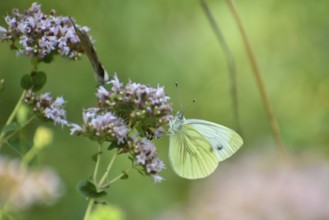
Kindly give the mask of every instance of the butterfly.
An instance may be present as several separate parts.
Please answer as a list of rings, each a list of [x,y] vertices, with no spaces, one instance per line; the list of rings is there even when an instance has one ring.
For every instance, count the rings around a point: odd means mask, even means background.
[[[87,33],[77,27],[76,26],[73,20],[69,16],[69,18],[74,29],[77,35],[86,54],[90,62],[91,63],[95,73],[96,79],[99,85],[103,85],[107,80],[108,82],[109,77],[106,71],[99,60],[95,49]]]
[[[200,179],[208,176],[214,172],[217,167],[219,162],[228,158],[232,155],[242,146],[243,142],[242,138],[234,131],[224,126],[208,121],[197,119],[186,119],[182,112],[177,112],[176,116],[169,122],[170,143],[169,144],[169,157],[171,165],[175,173],[182,178],[191,179]]]

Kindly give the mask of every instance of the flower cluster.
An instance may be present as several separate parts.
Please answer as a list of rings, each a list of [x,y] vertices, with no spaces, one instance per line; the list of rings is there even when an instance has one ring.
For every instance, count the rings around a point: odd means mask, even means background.
[[[17,49],[19,54],[26,55],[32,57],[36,57],[40,60],[43,60],[46,56],[58,53],[62,56],[72,59],[77,59],[80,55],[80,53],[84,52],[81,44],[69,17],[60,16],[56,16],[56,13],[53,9],[50,14],[44,14],[41,10],[41,6],[37,3],[33,3],[31,7],[21,14],[18,9],[13,9],[12,16],[6,16],[5,19],[8,26],[7,29],[0,27],[0,39],[13,42],[12,48]],[[86,32],[90,30],[86,27],[80,27],[79,29]],[[15,45],[16,40],[19,42],[20,46]]]
[[[110,81],[111,89],[107,90],[102,86],[97,90],[98,106],[101,108],[115,112],[126,120],[130,122],[132,126],[138,125],[137,129],[139,132],[144,133],[150,138],[160,138],[164,132],[164,130],[162,126],[167,125],[171,118],[172,106],[168,102],[169,98],[165,93],[163,87],[153,88],[149,86],[129,81],[126,86],[120,82],[117,76],[115,75],[113,80]]]
[[[49,120],[53,121],[56,124],[60,124],[61,126],[68,125],[68,123],[66,119],[66,112],[64,108],[64,104],[65,102],[63,98],[62,97],[58,97],[55,99],[48,93],[41,94],[38,98],[36,94],[29,90],[25,96],[25,100],[24,98],[25,103],[33,107],[33,110],[36,115],[42,119]]]
[[[157,174],[161,171],[161,170],[165,168],[165,164],[159,159],[156,153],[156,149],[153,143],[145,138],[134,138],[133,141],[129,142],[129,147],[130,145],[131,152],[134,156],[135,160],[135,164],[141,166],[143,170],[143,172],[149,175],[153,178],[154,182],[160,182],[164,179],[162,177]]]
[[[82,127],[76,124],[71,124],[72,129],[71,130],[71,135],[76,134],[82,134],[98,141],[104,141],[115,142],[118,144],[122,144],[126,141],[128,133],[128,129],[123,119],[118,117],[114,116],[111,112],[101,113],[100,109],[95,108],[91,108],[83,111],[83,123]]]
[[[106,141],[111,142],[110,149],[115,148],[119,148],[121,153],[129,153],[136,167],[145,174],[151,176],[155,182],[161,182],[162,178],[157,174],[166,167],[163,162],[157,157],[155,145],[149,140],[155,138],[160,138],[164,132],[163,126],[168,124],[168,122],[172,117],[172,106],[168,103],[169,98],[161,87],[155,88],[137,83],[129,82],[125,85],[119,81],[118,77],[115,75],[113,79],[107,84],[111,86],[108,91],[104,86],[100,86],[97,91],[98,106],[95,108],[90,108],[84,111],[83,116],[83,125],[71,124],[71,134],[87,136],[100,142]]]
[[[46,204],[50,204],[56,201],[56,199],[60,197],[62,193],[62,188],[60,180],[56,174],[50,169],[46,169],[35,171],[26,171],[22,172],[19,167],[19,161],[11,160],[0,155],[0,203],[3,205],[5,202],[8,208],[17,209],[26,209],[30,207],[35,204],[39,204],[42,205]]]

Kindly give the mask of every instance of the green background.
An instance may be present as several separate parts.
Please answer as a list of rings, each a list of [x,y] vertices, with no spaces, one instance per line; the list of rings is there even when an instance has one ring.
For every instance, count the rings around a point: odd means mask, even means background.
[[[83,1],[40,1],[42,8],[45,13],[55,8],[57,14],[74,17],[77,23],[91,28],[90,33],[95,40],[95,46],[99,57],[108,72],[112,74],[116,72],[123,82],[130,80],[155,86],[164,85],[176,112],[183,106],[186,117],[203,119],[222,124],[235,129],[231,100],[229,75],[225,57],[203,12],[198,1],[184,0],[177,1],[163,0],[156,1],[116,0]],[[329,131],[329,77],[328,73],[329,39],[328,1],[288,0],[284,1],[266,0],[236,1],[244,25],[247,31],[261,70],[263,71],[265,84],[275,114],[280,125],[283,138],[291,155],[306,150],[315,154],[328,155]],[[97,145],[86,138],[70,136],[68,130],[55,127],[55,139],[51,146],[44,150],[36,162],[42,166],[50,166],[57,171],[66,187],[66,194],[52,207],[37,207],[24,214],[27,219],[82,219],[87,203],[76,189],[77,183],[92,172],[94,164],[90,158],[97,150]],[[257,154],[259,149],[270,149],[280,159],[252,73],[238,29],[225,1],[208,1],[210,7],[221,27],[236,60],[241,124],[245,145],[228,163],[240,160],[249,152]],[[174,174],[169,165],[167,156],[169,138],[165,136],[156,142],[160,156],[168,166],[161,174],[166,180],[160,184],[154,184],[150,178],[141,176],[136,172],[132,172],[128,180],[118,182],[110,188],[108,201],[119,207],[126,213],[127,219],[154,219],[157,215],[177,207],[183,207],[189,194],[189,190],[193,185],[208,180],[188,181],[180,178]],[[53,63],[40,65],[40,70],[45,71],[48,77],[48,82],[42,92],[50,92],[56,96],[65,96],[68,118],[71,122],[81,122],[81,109],[95,105],[95,83],[92,73],[92,68],[86,57],[74,63],[57,56]],[[16,57],[15,52],[10,50],[8,44],[0,43],[0,78],[6,79],[6,90],[0,93],[0,125],[4,124],[21,93],[20,78],[31,70],[29,58],[25,57]],[[12,8],[27,9],[33,1],[7,1],[1,0],[0,15],[10,14]],[[113,172],[117,174],[130,165],[126,156],[120,156],[116,162]],[[52,125],[34,121],[32,128],[40,124],[52,127]],[[11,150],[7,149],[2,152],[17,157]],[[175,87],[175,81],[180,84],[179,91]],[[5,27],[5,22],[2,18],[0,25]],[[191,105],[193,98],[198,101]]]

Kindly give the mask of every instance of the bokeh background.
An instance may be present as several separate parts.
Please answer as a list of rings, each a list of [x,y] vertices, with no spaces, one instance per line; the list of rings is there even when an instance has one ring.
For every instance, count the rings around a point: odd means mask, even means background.
[[[328,192],[323,182],[329,183],[328,173],[329,137],[329,42],[328,1],[288,0],[283,2],[272,0],[236,1],[239,12],[248,33],[260,67],[264,74],[265,85],[289,153],[292,166],[288,169],[283,163],[274,142],[238,29],[225,1],[208,0],[209,6],[220,25],[236,60],[241,125],[245,144],[241,150],[229,160],[222,163],[212,177],[196,181],[188,181],[180,178],[173,173],[168,162],[168,136],[156,142],[160,156],[168,166],[162,174],[166,180],[160,184],[154,184],[150,178],[141,176],[136,172],[132,172],[127,180],[118,182],[110,188],[108,201],[113,205],[122,209],[128,219],[207,219],[248,219],[243,213],[254,213],[250,219],[271,219],[260,217],[263,210],[270,209],[269,213],[281,214],[289,211],[272,208],[287,198],[268,191],[275,187],[282,189],[277,185],[294,188],[303,184],[300,190],[291,195],[292,203],[296,200],[296,210],[304,209],[303,203],[298,206],[297,201],[301,198],[319,208],[310,208],[307,212],[311,218],[322,216],[328,217],[324,207],[317,206]],[[235,128],[231,100],[229,75],[225,57],[205,16],[198,1],[185,0],[175,1],[96,0],[92,1],[39,1],[45,13],[55,8],[58,15],[74,16],[78,24],[90,27],[99,57],[110,74],[116,72],[122,81],[130,80],[155,86],[164,86],[177,112],[182,104],[186,117],[204,119]],[[36,162],[41,166],[49,166],[57,171],[66,187],[66,193],[55,205],[48,207],[36,207],[24,213],[25,219],[82,219],[87,203],[76,189],[77,183],[88,176],[93,170],[93,161],[89,158],[97,151],[97,145],[88,139],[70,136],[67,129],[54,128],[55,140],[40,156]],[[63,96],[66,100],[69,121],[81,122],[81,110],[95,104],[95,85],[92,69],[86,57],[74,62],[57,57],[53,63],[40,65],[40,70],[47,72],[48,82],[43,91]],[[0,43],[0,78],[6,79],[6,88],[0,95],[0,123],[2,127],[21,93],[20,77],[30,71],[30,60],[25,57],[16,57],[15,52],[10,50],[8,44]],[[27,9],[33,1],[2,1],[0,11],[2,17],[11,13],[11,8]],[[126,156],[122,156],[116,161],[113,173],[118,173],[130,165]],[[225,207],[227,212],[240,214],[232,217],[214,212],[219,207]],[[256,185],[259,198],[253,198],[248,190]],[[18,157],[9,148],[0,153]],[[264,181],[288,176],[287,181]],[[264,208],[256,205],[267,197]],[[293,219],[300,219],[297,214],[291,214]],[[175,87],[175,81],[180,84],[179,91]],[[5,22],[2,18],[0,25],[5,27]],[[41,124],[35,121],[31,127]],[[307,191],[312,195],[304,198]],[[272,219],[286,219],[281,216]],[[191,105],[193,98],[198,101]],[[53,125],[40,123],[49,127]],[[245,203],[250,205],[242,208]]]

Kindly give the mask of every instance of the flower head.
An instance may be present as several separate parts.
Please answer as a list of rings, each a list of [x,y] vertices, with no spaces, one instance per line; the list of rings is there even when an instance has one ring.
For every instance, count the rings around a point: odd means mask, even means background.
[[[77,59],[80,54],[84,52],[79,39],[76,33],[69,17],[60,16],[56,16],[56,12],[53,10],[48,14],[44,14],[41,10],[41,5],[37,3],[33,3],[32,6],[23,13],[20,13],[18,9],[14,9],[11,16],[9,15],[4,18],[8,26],[7,29],[0,27],[0,37],[2,40],[14,42],[12,48],[17,49],[19,55],[26,55],[32,57],[36,57],[40,60],[44,59],[47,56],[57,53],[64,57],[71,59]],[[79,27],[82,31],[87,32],[90,30],[86,27]],[[19,46],[14,45],[18,40]]]
[[[103,113],[99,112],[94,108],[84,110],[83,114],[84,122],[82,126],[77,125],[75,124],[71,124],[71,134],[81,134],[85,136],[88,136],[93,139],[97,139],[99,141],[106,141],[115,142],[118,144],[124,143],[127,137],[129,131],[126,126],[123,119],[114,115],[110,112]]]
[[[11,209],[26,209],[36,204],[42,205],[46,204],[50,204],[56,201],[62,194],[62,188],[60,180],[56,174],[52,170],[48,169],[37,170],[33,171],[27,171],[21,172],[19,162],[15,160],[11,160],[0,155],[0,203],[3,205],[5,202]]]
[[[55,124],[59,124],[63,126],[68,124],[67,120],[66,119],[66,112],[64,108],[65,101],[62,97],[58,97],[55,99],[48,93],[41,94],[38,98],[36,94],[29,90],[25,97],[24,102],[33,107],[33,110],[40,118],[53,121]]]
[[[135,164],[140,167],[141,167],[143,172],[153,178],[154,182],[160,182],[164,179],[162,177],[157,174],[165,168],[165,164],[158,157],[156,153],[156,148],[153,143],[145,138],[136,137],[130,142],[129,143],[130,151],[134,157]]]
[[[109,83],[112,87],[108,90],[101,86],[97,92],[98,104],[99,108],[114,112],[118,115],[120,115],[131,123],[132,127],[139,123],[140,126],[139,131],[143,130],[143,133],[147,133],[151,138],[154,137],[158,138],[163,134],[163,130],[162,126],[167,124],[172,117],[172,107],[168,102],[170,98],[165,93],[163,87],[153,88],[149,86],[129,81],[126,85],[120,82],[116,74],[113,79]]]

